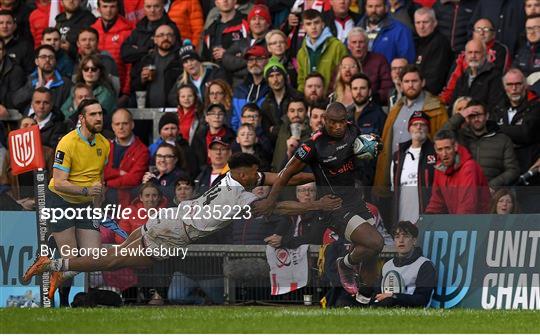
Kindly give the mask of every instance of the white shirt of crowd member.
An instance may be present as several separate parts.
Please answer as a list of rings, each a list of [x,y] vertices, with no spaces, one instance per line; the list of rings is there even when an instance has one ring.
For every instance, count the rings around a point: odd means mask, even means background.
[[[331,23],[335,25],[337,31],[336,38],[340,40],[341,42],[345,42],[347,38],[348,32],[354,27],[355,23],[351,18],[345,22],[345,26],[342,26],[341,22],[347,18],[349,14],[349,10],[351,2],[351,0],[330,0],[330,4],[336,21],[341,21],[337,22]]]
[[[418,178],[418,159],[421,154],[421,150],[422,146],[427,139],[429,131],[428,125],[423,121],[417,120],[412,123],[409,128],[409,132],[412,140],[411,146],[407,149],[406,154],[404,160],[401,174],[401,178],[398,186],[394,185],[394,161],[391,162],[390,175],[391,187],[394,191],[400,187],[399,208],[399,216],[398,221],[410,221],[415,224],[419,217],[419,213],[420,207],[419,203]]]

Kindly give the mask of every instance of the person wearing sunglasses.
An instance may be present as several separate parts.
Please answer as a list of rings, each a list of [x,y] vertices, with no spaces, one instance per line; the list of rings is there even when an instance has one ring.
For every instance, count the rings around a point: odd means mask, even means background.
[[[110,129],[110,120],[112,112],[116,109],[117,101],[117,97],[112,84],[110,81],[104,66],[97,54],[92,54],[82,58],[80,62],[79,66],[75,75],[75,83],[81,83],[86,85],[91,88],[94,98],[98,100],[104,111],[104,128]],[[73,105],[73,101],[75,98],[75,91],[73,90],[69,97],[62,106],[62,110],[67,110]]]

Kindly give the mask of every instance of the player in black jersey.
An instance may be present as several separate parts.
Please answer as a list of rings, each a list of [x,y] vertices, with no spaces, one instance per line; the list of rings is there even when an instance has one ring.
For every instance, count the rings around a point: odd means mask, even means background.
[[[324,116],[324,128],[299,147],[284,169],[280,172],[267,199],[260,202],[256,208],[259,213],[269,214],[275,205],[280,192],[292,176],[301,171],[309,164],[314,174],[318,189],[322,193],[318,196],[333,195],[342,199],[342,207],[337,210],[324,213],[323,219],[354,245],[352,251],[342,258],[338,259],[338,269],[343,288],[352,295],[358,294],[358,288],[356,278],[357,265],[360,269],[360,274],[364,283],[370,284],[377,279],[376,264],[376,258],[383,248],[384,242],[382,237],[374,226],[374,220],[359,192],[355,191],[355,165],[356,156],[353,150],[353,144],[360,133],[355,126],[347,122],[347,111],[343,104],[336,102],[329,105]]]

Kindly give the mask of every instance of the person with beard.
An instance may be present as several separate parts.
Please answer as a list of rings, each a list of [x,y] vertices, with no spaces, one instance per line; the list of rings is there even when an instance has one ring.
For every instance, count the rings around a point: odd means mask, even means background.
[[[24,70],[25,74],[30,74],[34,67],[32,60],[33,55],[32,51],[33,49],[33,45],[32,41],[20,35],[17,31],[18,26],[15,20],[14,14],[12,12],[5,10],[0,10],[0,37],[4,42],[6,54],[10,56],[14,62],[20,66]]]
[[[358,73],[351,78],[350,85],[352,96],[354,103],[349,109],[350,119],[360,130],[364,134],[374,133],[381,137],[386,118],[386,115],[380,106],[373,100],[371,83],[369,77],[362,73]]]
[[[303,26],[306,32],[306,36],[297,55],[298,67],[298,90],[303,91],[307,75],[313,71],[317,71],[324,77],[324,88],[327,92],[341,59],[348,54],[346,47],[336,38],[332,36],[329,28],[325,26],[321,13],[313,9],[309,9],[302,13]]]
[[[390,177],[390,168],[392,153],[400,149],[398,144],[411,140],[411,136],[408,130],[408,122],[412,114],[417,111],[423,111],[430,119],[430,136],[433,137],[436,133],[445,123],[449,119],[445,105],[435,96],[424,90],[425,81],[418,68],[414,65],[408,65],[403,68],[400,77],[401,85],[403,92],[403,96],[390,110],[383,129],[382,140],[384,145],[383,150],[378,159],[374,183],[377,188],[374,191],[379,198],[389,197]]]
[[[405,221],[418,222],[419,215],[423,213],[429,201],[431,194],[431,187],[433,183],[434,171],[436,160],[436,155],[433,143],[428,138],[430,123],[429,117],[421,111],[417,111],[412,114],[409,120],[408,129],[411,136],[411,140],[399,144],[399,150],[394,152],[391,167],[391,187],[394,192],[393,213],[393,219],[396,221]]]
[[[233,88],[240,84],[248,73],[247,68],[247,63],[243,56],[250,47],[255,45],[259,45],[266,48],[266,42],[265,37],[271,25],[271,20],[270,13],[267,6],[258,4],[253,6],[247,18],[247,20],[249,27],[249,35],[245,38],[239,40],[233,43],[225,52],[221,61],[223,69],[226,70]]]
[[[96,21],[95,17],[89,10],[85,9],[81,6],[81,0],[62,0],[62,5],[65,11],[56,16],[56,28],[61,32],[61,37],[60,48],[62,49],[74,60],[76,59],[77,51],[77,38],[81,29],[89,27]]]
[[[462,76],[458,80],[455,87],[450,104],[453,104],[458,97],[465,96],[469,96],[486,104],[489,112],[499,102],[503,95],[504,91],[502,84],[501,72],[494,68],[493,64],[487,61],[487,52],[485,44],[480,40],[471,40],[466,44],[465,51],[465,56],[468,66]]]
[[[142,58],[138,65],[132,68],[131,81],[131,90],[133,93],[137,91],[146,91],[146,107],[150,108],[167,106],[167,95],[175,85],[175,81],[183,71],[182,63],[177,52],[178,48],[177,42],[173,28],[167,24],[162,24],[155,30],[154,41],[156,48],[152,50]],[[155,70],[151,69],[151,65],[155,66]]]
[[[499,127],[501,132],[509,137],[513,143],[520,169],[520,173],[525,173],[534,162],[534,151],[540,142],[540,138],[537,131],[540,126],[540,102],[537,97],[530,92],[524,74],[518,69],[512,67],[503,77],[503,84],[506,94],[490,113],[489,119],[495,121]]]
[[[61,75],[56,68],[56,58],[54,48],[48,45],[42,45],[35,50],[35,60],[36,70],[27,77],[26,84],[16,91],[13,97],[13,104],[21,112],[26,111],[30,106],[33,90],[42,86],[46,87],[51,91],[53,98],[53,109],[59,111],[62,105],[70,95],[72,84],[70,79]]]
[[[303,99],[291,99],[287,106],[287,113],[282,116],[282,122],[278,134],[273,154],[272,163],[272,172],[278,172],[284,167],[287,162],[294,154],[299,145],[303,142],[308,139],[311,133],[311,129],[309,126],[309,120],[307,116],[307,106]],[[292,134],[295,127],[300,130],[300,134]]]
[[[376,134],[381,137],[386,118],[386,115],[380,106],[376,103],[372,97],[371,83],[368,76],[362,73],[359,73],[352,77],[350,84],[354,104],[348,110],[350,122],[357,126],[362,134]],[[359,167],[359,172],[362,172],[358,177],[364,187],[373,185],[374,172],[376,160],[363,160],[358,163]]]
[[[380,285],[377,286],[378,290],[372,297],[370,304],[373,307],[428,307],[437,284],[436,279],[436,271],[433,263],[422,255],[422,251],[420,247],[415,247],[418,235],[418,227],[409,221],[399,221],[393,231],[394,243],[397,252],[397,256],[391,259],[384,264],[382,269]],[[384,292],[387,280],[390,274],[395,275],[397,272],[398,283],[402,285],[404,292]]]
[[[308,105],[309,125],[311,129],[312,135],[321,130],[324,125],[324,118],[323,118],[328,102],[324,100],[320,100],[310,105]]]
[[[308,105],[312,105],[318,101],[325,100],[325,79],[320,73],[316,72],[311,72],[306,78],[303,92],[304,96],[304,99]]]
[[[282,120],[282,116],[286,113],[289,101],[302,98],[300,93],[290,86],[285,68],[276,58],[272,57],[264,69],[264,75],[270,89],[263,102],[261,107],[262,115],[262,123],[266,130],[273,130],[269,134],[272,141],[276,140]]]
[[[416,51],[416,64],[421,70],[423,75],[426,79],[426,90],[435,95],[439,94],[445,85],[448,71],[452,64],[453,58],[453,54],[448,41],[436,28],[438,23],[433,9],[424,7],[417,10],[414,15],[414,24],[418,37],[415,41]]]
[[[514,146],[510,138],[504,134],[500,132],[499,128],[495,122],[489,119],[489,113],[485,106],[482,102],[472,99],[467,105],[467,107],[459,113],[454,114],[443,128],[456,132],[459,143],[469,149],[474,160],[479,164],[488,180],[490,188],[494,190],[500,187],[512,186],[518,178],[520,172],[518,162],[515,155]]]
[[[233,96],[233,111],[230,124],[235,133],[240,125],[242,107],[247,103],[255,103],[259,106],[261,106],[269,90],[268,85],[264,77],[264,68],[268,62],[268,53],[265,47],[258,45],[254,45],[246,51],[244,57],[247,61],[247,68],[250,75],[246,77],[245,81],[234,89]]]
[[[329,96],[330,103],[336,101],[341,103],[348,108],[354,104],[351,92],[350,82],[352,77],[358,73],[363,72],[360,63],[352,56],[348,55],[343,57],[340,61],[339,65],[334,81],[334,91]]]
[[[136,25],[134,29],[126,40],[122,44],[120,53],[123,62],[132,65],[132,69],[141,67],[140,63],[153,47],[154,48],[157,44],[154,39],[157,28],[163,25],[168,25],[173,31],[174,37],[174,41],[178,42],[182,40],[176,24],[169,18],[164,9],[164,0],[144,0],[144,11],[145,17],[140,20]],[[132,1],[124,1],[129,4]]]
[[[385,0],[366,0],[365,7],[365,14],[359,24],[366,32],[369,38],[369,45],[368,49],[373,52],[382,53],[390,64],[393,59],[400,57],[406,58],[409,63],[413,63],[415,59],[415,49],[411,30],[398,21],[392,18],[388,13],[386,2]]]
[[[64,136],[59,142],[54,156],[53,175],[47,191],[46,204],[47,208],[56,208],[77,210],[96,207],[101,205],[104,190],[103,179],[104,168],[109,156],[110,146],[109,141],[100,134],[103,127],[103,111],[98,101],[94,99],[88,99],[82,101],[78,109],[81,115],[81,126]],[[51,222],[51,230],[62,257],[71,257],[71,251],[84,249],[101,248],[101,242],[98,222],[83,216],[83,219],[69,220],[64,217],[55,222]],[[60,306],[69,306],[68,300],[70,283],[64,283],[68,286],[60,289]]]
[[[360,27],[354,27],[349,32],[347,40],[347,47],[349,50],[351,55],[359,61],[362,67],[362,71],[370,78],[374,98],[379,104],[386,105],[390,91],[392,88],[392,78],[390,72],[390,66],[383,54],[368,51],[369,38],[365,30]]]

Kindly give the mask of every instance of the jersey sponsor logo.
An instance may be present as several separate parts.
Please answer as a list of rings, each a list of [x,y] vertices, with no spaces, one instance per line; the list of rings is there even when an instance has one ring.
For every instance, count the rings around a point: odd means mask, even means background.
[[[65,153],[63,151],[57,150],[57,153],[56,151],[54,162],[59,164],[63,164],[64,156],[65,158]]]
[[[337,151],[338,151],[347,147],[348,144],[346,143],[342,145],[337,147],[336,150]]]
[[[304,144],[298,148],[297,153],[296,153],[299,158],[304,159],[310,153],[311,149],[308,145]]]
[[[339,175],[354,170],[354,165],[352,159],[337,169],[329,169],[329,173],[333,176]]]
[[[337,157],[333,156],[331,156],[322,160],[324,162],[322,163],[327,163],[337,160]]]

